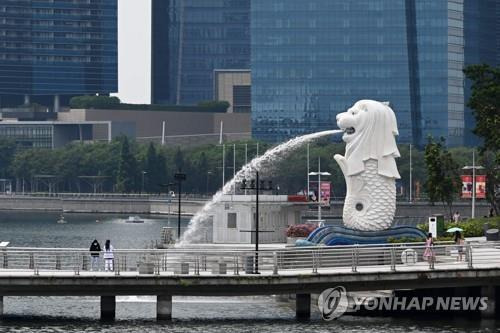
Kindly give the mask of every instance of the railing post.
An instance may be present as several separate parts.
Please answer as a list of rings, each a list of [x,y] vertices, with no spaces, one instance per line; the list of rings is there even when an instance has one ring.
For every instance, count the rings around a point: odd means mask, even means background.
[[[200,275],[200,257],[198,256],[197,255],[195,259],[195,263],[194,274],[196,275]]]
[[[318,273],[318,269],[317,265],[318,266],[317,260],[316,256],[317,257],[316,251],[312,250],[312,260],[313,268],[312,272],[313,274],[317,274]]]
[[[81,254],[82,269],[83,271],[87,271],[88,269],[88,258],[86,254]]]
[[[239,275],[239,262],[238,257],[236,254],[234,257],[234,275]]]
[[[273,252],[273,275],[278,275],[278,254],[277,252]]]
[[[120,255],[118,254],[114,257],[113,262],[113,268],[116,276],[119,276],[120,274]]]
[[[352,272],[357,272],[358,256],[358,249],[357,245],[351,250],[352,254]]]
[[[155,255],[155,257],[154,264],[155,262],[154,272],[156,275],[160,275],[161,265],[161,260],[159,256],[157,255]]]
[[[61,259],[59,254],[56,254],[56,258],[55,269],[57,270],[61,270]]]
[[[29,269],[34,269],[34,253],[32,252],[30,252],[29,257]]]
[[[391,248],[391,271],[395,272],[396,270],[396,260],[395,249],[393,245]]]
[[[74,267],[74,271],[75,275],[79,275],[80,268],[79,261],[79,257],[78,253],[75,253],[73,256],[74,264],[73,262]]]
[[[468,261],[468,268],[471,269],[473,268],[473,262],[472,247],[470,243],[466,245],[466,257]]]

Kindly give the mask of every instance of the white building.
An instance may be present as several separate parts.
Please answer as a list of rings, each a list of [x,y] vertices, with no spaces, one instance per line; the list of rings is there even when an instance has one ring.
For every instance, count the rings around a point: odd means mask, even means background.
[[[213,220],[213,243],[229,243],[250,244],[255,242],[255,232],[250,232],[255,230],[255,209],[256,211],[255,195],[224,195],[221,200],[214,209]],[[289,225],[299,224],[301,220],[301,210],[303,210],[303,203],[289,202],[287,195],[259,195],[259,213],[260,217],[259,226],[259,243],[286,243],[286,237],[285,231]]]

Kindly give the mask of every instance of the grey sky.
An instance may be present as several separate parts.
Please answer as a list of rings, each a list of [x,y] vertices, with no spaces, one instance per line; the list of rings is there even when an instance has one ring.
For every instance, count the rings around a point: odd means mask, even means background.
[[[123,102],[130,103],[139,103],[150,104],[151,86],[150,80],[151,54],[151,0],[118,0],[118,90],[118,94],[116,94]]]

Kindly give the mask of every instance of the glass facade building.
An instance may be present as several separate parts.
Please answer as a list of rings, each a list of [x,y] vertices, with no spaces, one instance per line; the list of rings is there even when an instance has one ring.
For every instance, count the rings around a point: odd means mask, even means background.
[[[0,0],[0,93],[2,97],[8,95],[25,95],[29,96],[58,95],[105,94],[117,91],[117,0]]]
[[[463,65],[465,61],[464,10],[470,5],[461,0],[359,0],[355,1],[333,0],[253,0],[251,10],[252,116],[253,136],[268,141],[281,141],[297,135],[336,128],[335,115],[344,111],[359,99],[372,99],[390,102],[397,116],[400,134],[399,141],[423,145],[428,135],[445,137],[450,145],[464,144],[465,114]]]
[[[250,6],[251,0],[169,0],[169,9],[161,8],[168,11],[168,20],[157,20],[153,20],[153,30],[164,29],[167,21],[169,30],[168,37],[162,38],[153,44],[153,58],[168,62],[169,79],[155,82],[152,87],[163,84],[163,91],[169,91],[169,103],[178,104],[194,104],[204,100],[212,100],[214,96],[214,69],[250,69]],[[168,52],[168,59],[157,56]],[[164,45],[164,40],[168,38],[168,51]],[[155,0],[162,2],[168,2],[163,0]]]

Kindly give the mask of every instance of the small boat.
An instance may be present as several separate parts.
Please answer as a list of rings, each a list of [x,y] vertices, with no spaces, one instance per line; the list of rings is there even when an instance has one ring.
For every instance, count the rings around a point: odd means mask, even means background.
[[[58,220],[57,221],[58,224],[66,224],[67,222],[64,217],[65,216],[61,214]]]
[[[144,219],[143,221],[139,216],[129,216],[128,219],[125,220],[126,223],[144,223]]]

